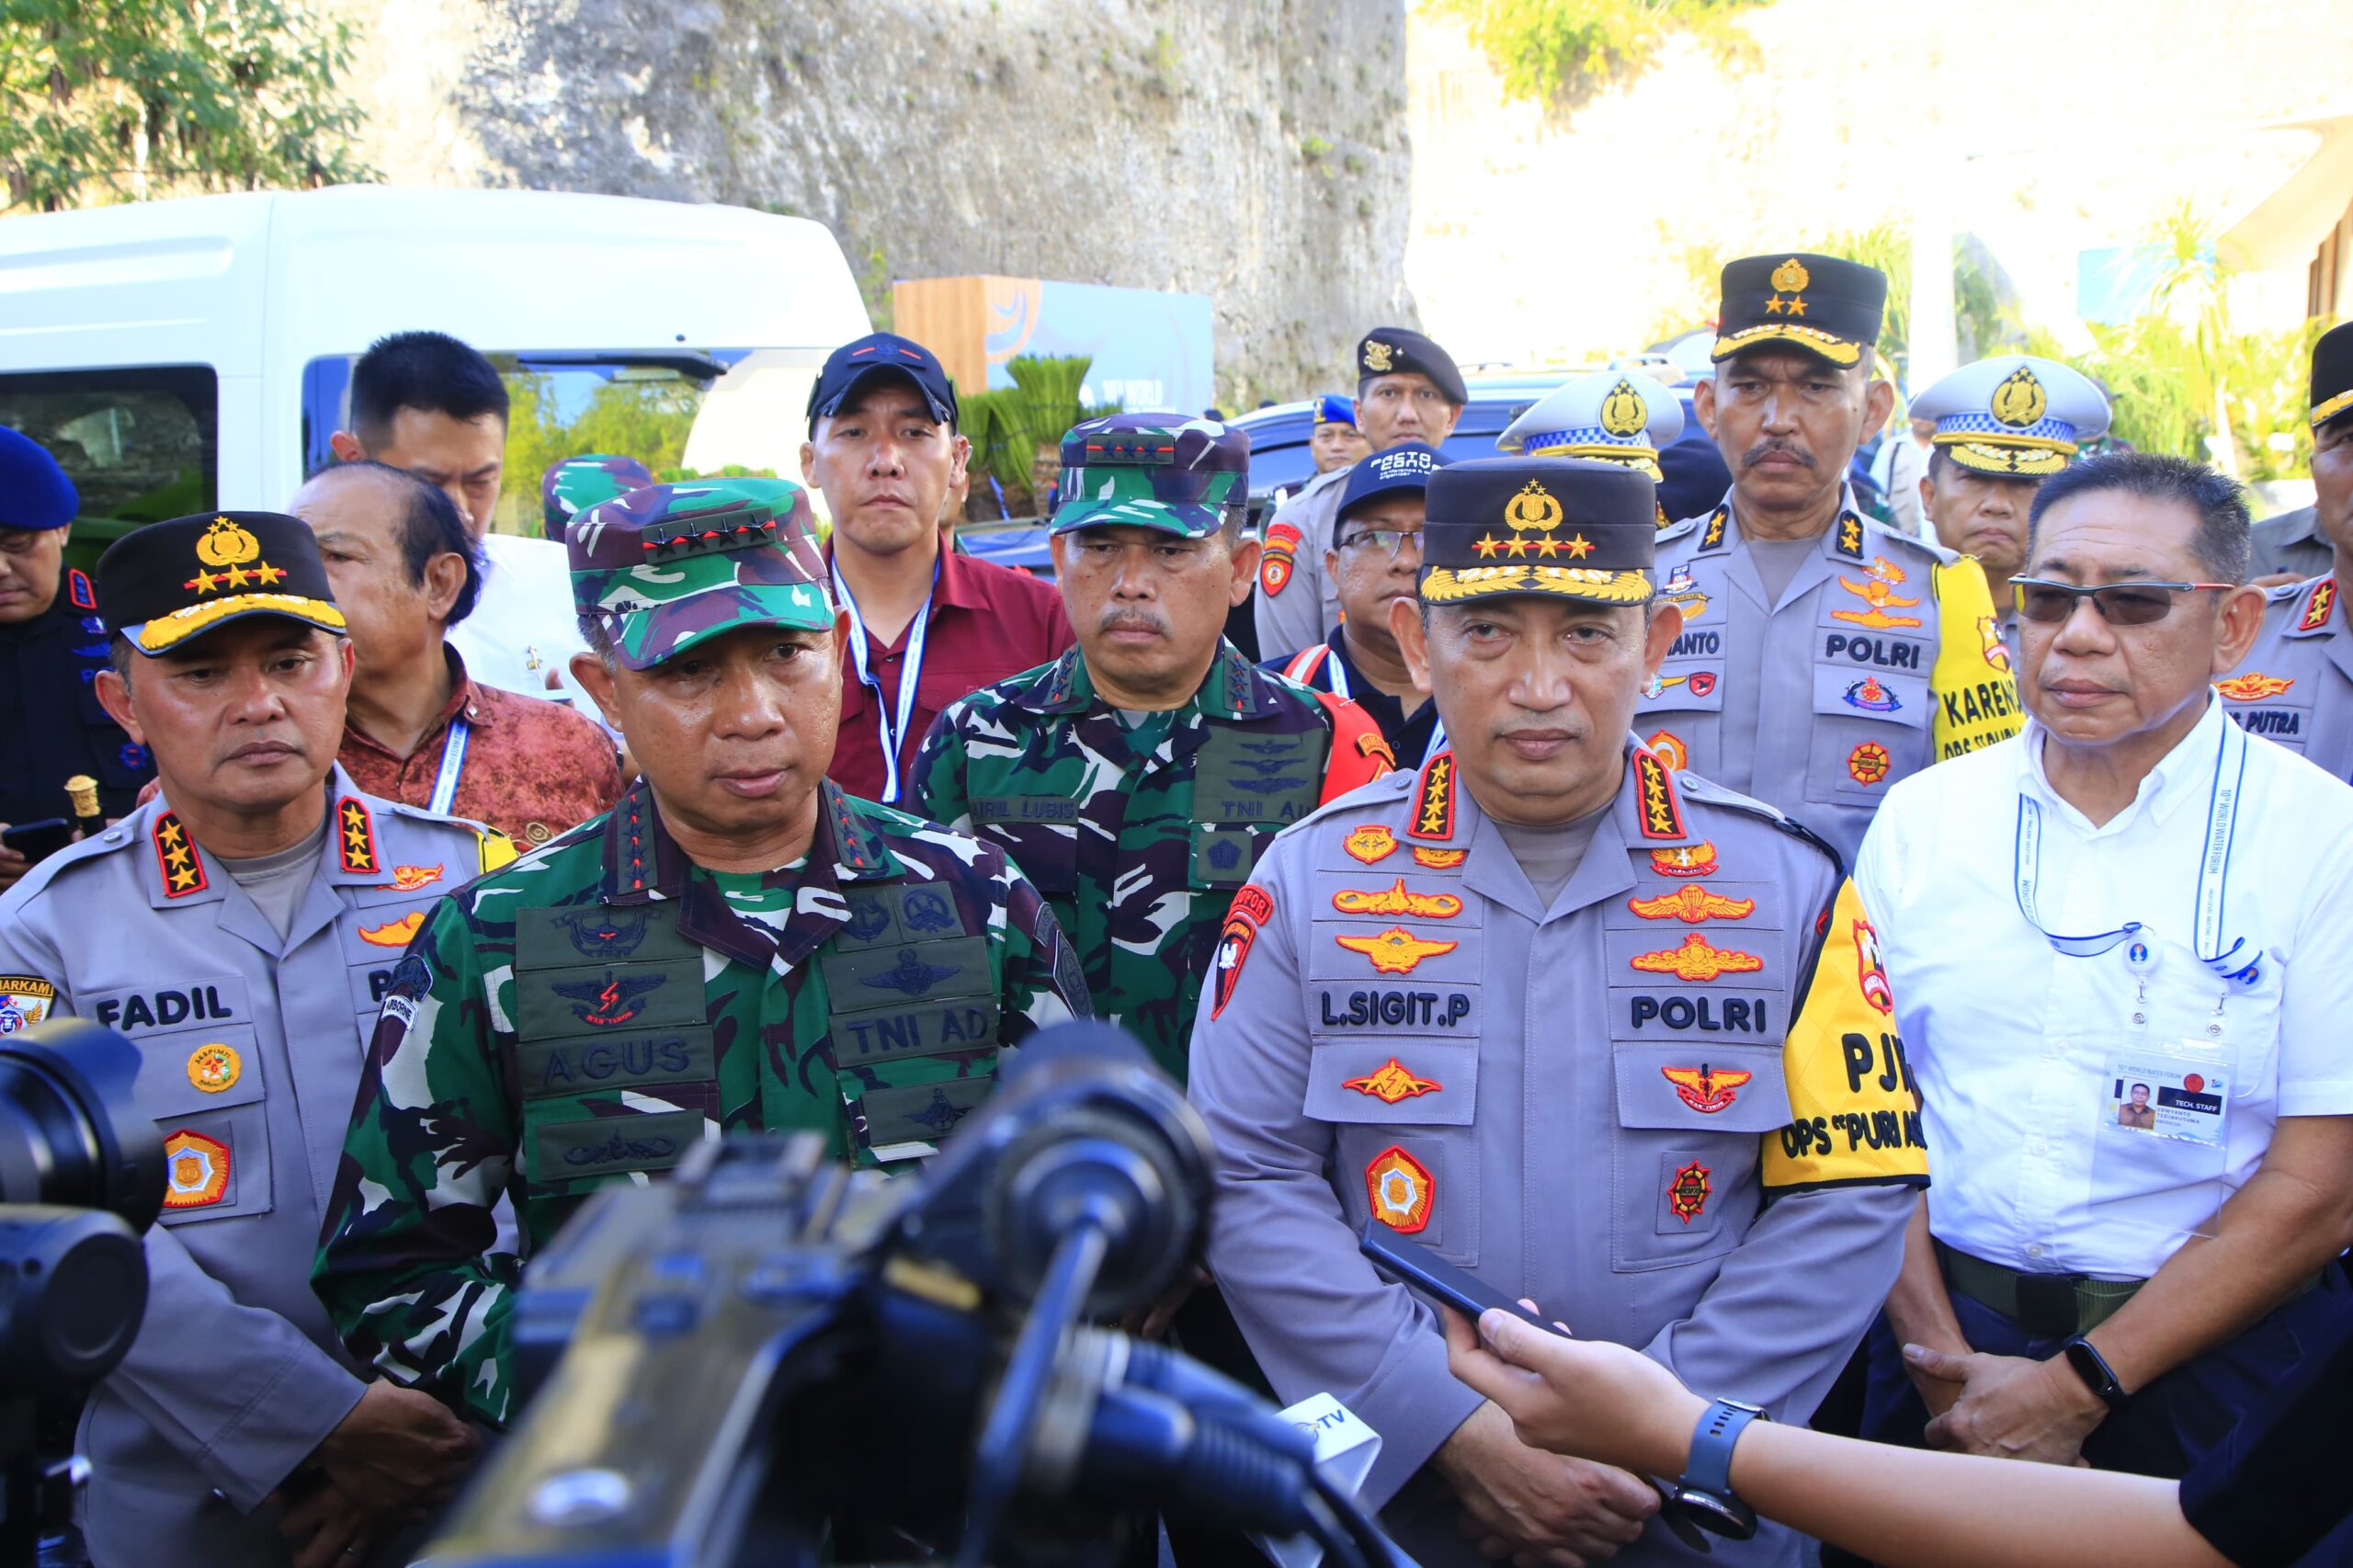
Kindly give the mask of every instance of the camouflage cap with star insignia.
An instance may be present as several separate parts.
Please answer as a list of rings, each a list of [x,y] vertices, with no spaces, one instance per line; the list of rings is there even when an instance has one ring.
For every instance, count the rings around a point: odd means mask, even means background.
[[[1050,531],[1058,535],[1093,527],[1135,526],[1198,539],[1217,531],[1227,517],[1247,514],[1249,440],[1245,431],[1215,421],[1171,413],[1120,414],[1081,423],[1063,436],[1061,451],[1063,468]]]
[[[1881,271],[1861,264],[1818,255],[1786,253],[1742,258],[1727,263],[1722,270],[1718,333],[1710,358],[1719,363],[1748,348],[1787,346],[1802,348],[1844,369],[1870,361],[1881,329],[1889,280]]]
[[[276,513],[238,511],[188,516],[137,528],[109,546],[96,568],[95,584],[102,623],[142,654],[153,658],[219,626],[253,616],[272,615],[298,620],[342,635],[347,620],[335,603],[313,530],[298,518]]]
[[[1419,597],[1427,604],[1440,605],[1513,595],[1534,594],[1612,605],[1639,605],[1652,598],[1655,544],[1655,487],[1642,472],[1619,464],[1584,460],[1521,457],[1473,460],[1437,469],[1428,479]]]
[[[1568,381],[1542,397],[1514,419],[1495,443],[1499,451],[1530,456],[1591,459],[1633,468],[1658,483],[1657,451],[1679,437],[1685,426],[1681,404],[1674,391],[1639,371],[1607,370]]]
[[[632,670],[649,669],[716,635],[754,624],[819,632],[832,627],[835,614],[812,534],[810,505],[803,486],[782,480],[737,478],[651,485],[600,503],[574,520],[565,536],[576,612],[600,623],[620,662]]]
[[[2032,356],[2006,355],[1976,361],[1941,378],[1913,400],[1910,417],[1935,422],[1934,444],[1962,468],[1999,477],[2040,478],[2062,471],[2082,444],[2105,433],[2111,418],[2108,400],[2090,379],[2059,362]]]
[[[544,471],[541,484],[543,536],[561,544],[572,519],[588,507],[655,483],[653,473],[635,459],[609,454],[589,454],[558,460]]]

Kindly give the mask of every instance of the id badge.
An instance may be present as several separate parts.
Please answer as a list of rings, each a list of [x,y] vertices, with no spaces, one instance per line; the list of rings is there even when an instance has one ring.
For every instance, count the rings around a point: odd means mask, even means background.
[[[2136,1034],[2111,1040],[2102,1052],[2103,1067],[2096,1092],[2091,1213],[2096,1225],[2169,1247],[2193,1236],[2212,1236],[2216,1214],[2228,1196],[2227,1134],[2232,1108],[2240,1094],[2234,1051],[2228,1041]]]

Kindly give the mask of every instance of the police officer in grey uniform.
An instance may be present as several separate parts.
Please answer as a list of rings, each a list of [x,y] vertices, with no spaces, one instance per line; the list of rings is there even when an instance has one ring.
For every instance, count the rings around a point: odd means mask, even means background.
[[[430,1397],[362,1380],[309,1287],[311,1263],[359,1078],[363,1042],[426,904],[513,851],[489,830],[362,795],[335,762],[352,659],[311,530],[291,517],[243,512],[180,518],[135,530],[108,551],[95,575],[99,611],[116,652],[96,686],[109,712],[155,755],[164,793],[114,826],[40,864],[0,902],[0,1006],[23,1018],[82,1016],[124,1032],[141,1051],[137,1096],[163,1137],[169,1178],[162,1217],[145,1240],[152,1294],[130,1357],[90,1395],[78,1443],[92,1463],[84,1528],[98,1568],[190,1561],[219,1568],[328,1560],[382,1538],[402,1510],[453,1483],[473,1447],[472,1433]]]
[[[1356,1233],[1371,1220],[1592,1336],[1642,1347],[1688,1381],[1803,1420],[1844,1364],[1892,1281],[1927,1157],[1872,928],[1832,853],[1772,809],[1672,769],[1627,737],[1637,697],[1680,631],[1678,612],[1654,600],[1654,486],[1626,467],[1571,460],[1485,459],[1438,469],[1429,480],[1420,601],[1392,606],[1392,625],[1444,720],[1452,749],[1343,797],[1279,836],[1233,903],[1192,1042],[1191,1092],[1220,1152],[1209,1262],[1256,1358],[1285,1401],[1328,1390],[1380,1433],[1383,1444],[1364,1492],[1412,1553],[1432,1565],[1549,1551],[1650,1562],[1700,1561],[1653,1516],[1657,1495],[1641,1479],[1528,1449],[1498,1411],[1452,1379],[1432,1312],[1358,1255]],[[1795,1564],[1798,1539],[1772,1528],[1717,1561]]]
[[[1341,617],[1337,587],[1324,570],[1324,553],[1333,548],[1335,517],[1349,467],[1320,473],[1275,511],[1264,527],[1258,590],[1253,600],[1260,659],[1271,661],[1324,642]],[[1461,375],[1449,354],[1425,335],[1385,325],[1370,332],[1358,345],[1357,424],[1374,453],[1411,441],[1443,449],[1468,399]]]
[[[2333,563],[2325,576],[2271,588],[2263,627],[2246,659],[2217,686],[2228,714],[2248,730],[2298,751],[2340,779],[2353,779],[2353,633],[2340,602],[2339,580],[2353,542],[2353,323],[2325,333],[2315,346],[2310,373],[2316,526],[2333,552]]]
[[[1695,388],[1694,409],[1733,474],[1732,489],[1711,513],[1680,521],[1659,539],[1660,596],[1682,609],[1686,630],[1643,697],[1635,727],[1654,750],[1713,780],[1772,803],[1823,837],[1850,861],[1887,788],[1934,761],[2008,737],[2023,721],[1984,574],[1973,562],[1863,517],[1843,479],[1862,434],[1884,424],[1893,393],[1871,370],[1887,285],[1876,269],[1825,256],[1787,254],[1734,260],[1724,267],[1714,376]]]

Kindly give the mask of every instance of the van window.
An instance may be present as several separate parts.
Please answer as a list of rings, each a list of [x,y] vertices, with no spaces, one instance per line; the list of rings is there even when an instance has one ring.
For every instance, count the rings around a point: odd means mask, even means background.
[[[218,377],[207,366],[161,366],[0,374],[0,420],[51,452],[76,486],[82,520],[135,525],[210,510],[218,505]]]
[[[601,452],[636,458],[661,481],[725,475],[798,478],[807,399],[824,356],[813,350],[681,349],[665,352],[489,352],[509,391],[510,415],[502,497],[493,518],[495,531],[538,537],[541,531],[540,481],[547,466],[566,458]],[[311,361],[303,379],[305,450],[313,469],[326,460],[325,434],[348,427],[349,370],[357,357],[340,356]]]

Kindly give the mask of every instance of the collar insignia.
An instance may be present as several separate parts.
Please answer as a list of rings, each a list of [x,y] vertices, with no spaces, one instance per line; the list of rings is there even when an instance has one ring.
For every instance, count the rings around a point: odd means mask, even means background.
[[[1687,836],[1678,801],[1673,787],[1671,768],[1646,749],[1635,750],[1634,763],[1642,812],[1642,831],[1644,837],[1681,839]]]
[[[1409,837],[1446,841],[1452,836],[1455,821],[1454,760],[1450,749],[1428,760],[1423,767],[1417,785],[1412,824],[1407,830]]]
[[[209,884],[202,863],[174,812],[165,812],[156,818],[151,835],[156,852],[167,898],[178,898],[204,891]]]
[[[338,803],[337,812],[339,825],[338,845],[342,869],[348,873],[375,873],[380,869],[372,833],[372,820],[366,807],[356,796],[344,796]]]

